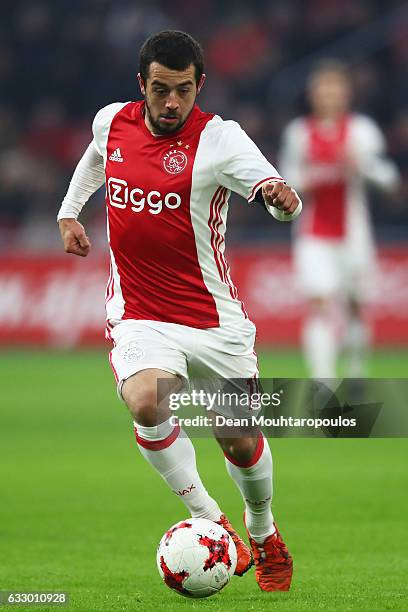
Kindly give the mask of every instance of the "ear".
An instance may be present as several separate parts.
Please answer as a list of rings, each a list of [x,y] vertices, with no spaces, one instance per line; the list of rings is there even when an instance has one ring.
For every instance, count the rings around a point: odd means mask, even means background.
[[[206,74],[202,74],[202,75],[198,84],[197,91],[197,95],[200,92],[203,86],[206,79]]]
[[[139,84],[142,95],[145,95],[146,92],[145,87],[143,80],[143,79],[140,73],[137,74],[137,79]]]

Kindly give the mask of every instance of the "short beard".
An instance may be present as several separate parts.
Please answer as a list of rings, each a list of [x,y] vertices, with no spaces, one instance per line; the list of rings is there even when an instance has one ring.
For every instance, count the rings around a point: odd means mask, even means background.
[[[181,120],[174,126],[163,126],[157,121],[153,119],[148,103],[145,97],[145,111],[149,119],[149,121],[153,128],[154,128],[155,134],[160,135],[167,135],[175,132],[181,129],[187,120],[191,112],[188,115],[183,121]]]

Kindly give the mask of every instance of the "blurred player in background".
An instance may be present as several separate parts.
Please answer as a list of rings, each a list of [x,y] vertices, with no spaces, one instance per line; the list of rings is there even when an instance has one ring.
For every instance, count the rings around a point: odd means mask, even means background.
[[[120,394],[134,419],[136,437],[141,453],[185,504],[192,516],[217,521],[229,531],[237,547],[238,559],[236,574],[243,575],[252,565],[251,553],[203,485],[197,470],[193,445],[178,424],[174,425],[167,405],[161,406],[158,397],[158,380],[166,378],[177,392],[181,380],[188,379],[191,367],[198,367],[210,377],[243,379],[252,384],[258,375],[257,362],[254,351],[255,329],[237,295],[224,255],[224,237],[230,191],[235,191],[251,202],[257,199],[275,217],[285,222],[300,214],[301,203],[294,189],[287,185],[238,124],[201,111],[196,104],[196,98],[204,82],[202,51],[197,42],[184,32],[165,31],[149,38],[141,49],[139,82],[144,101],[111,104],[98,112],[93,123],[94,138],[77,166],[58,216],[62,238],[67,252],[82,256],[89,254],[90,242],[77,217],[90,195],[105,183],[111,268],[106,297],[107,333],[115,346],[109,356]],[[272,490],[272,459],[269,447],[260,430],[253,429],[246,438],[229,437],[215,428],[215,435],[225,454],[228,472],[238,486],[245,501],[245,516],[259,585],[264,591],[289,590],[292,574],[292,560],[274,522],[271,510]]]
[[[372,283],[375,266],[375,251],[367,203],[366,186],[370,184],[389,194],[397,188],[399,180],[396,166],[384,157],[385,145],[383,136],[375,122],[369,117],[353,113],[350,109],[352,96],[350,76],[345,66],[336,60],[326,60],[317,65],[308,78],[307,90],[311,111],[310,115],[293,120],[284,131],[280,165],[283,175],[303,196],[305,209],[294,236],[294,262],[299,285],[308,302],[303,331],[303,347],[310,374],[313,378],[334,378],[336,374],[336,362],[341,344],[347,351],[347,376],[359,377],[364,375],[364,359],[370,335],[364,320],[362,307]],[[338,332],[335,313],[338,303],[344,304],[346,322],[344,339]]]

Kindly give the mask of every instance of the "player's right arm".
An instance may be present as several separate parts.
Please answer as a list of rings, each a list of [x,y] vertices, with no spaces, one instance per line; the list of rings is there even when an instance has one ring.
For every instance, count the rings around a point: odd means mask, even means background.
[[[60,232],[64,247],[65,252],[84,257],[86,257],[90,251],[91,243],[89,237],[86,235],[84,226],[75,219],[60,219],[59,224]]]
[[[111,120],[115,113],[123,107],[125,103],[113,103],[101,109],[95,116],[92,127],[94,137],[77,166],[72,177],[67,193],[63,201],[57,217],[65,252],[85,257],[89,252],[91,244],[83,226],[77,219],[82,209],[92,194],[104,184],[105,180],[104,160],[103,153],[106,149],[106,144]]]
[[[94,141],[92,141],[79,162],[74,172],[68,190],[58,214],[57,218],[64,247],[65,252],[85,257],[89,252],[91,244],[89,239],[82,224],[77,221],[78,215],[89,198],[104,182],[105,178],[103,159],[97,149]]]

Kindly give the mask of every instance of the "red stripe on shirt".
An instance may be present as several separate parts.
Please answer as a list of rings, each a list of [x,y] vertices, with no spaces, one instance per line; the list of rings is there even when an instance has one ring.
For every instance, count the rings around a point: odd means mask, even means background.
[[[224,188],[219,187],[216,191],[211,201],[210,206],[210,212],[208,224],[211,232],[211,244],[213,251],[215,260],[220,277],[220,278],[224,283],[223,272],[219,258],[218,251],[216,246],[217,232],[215,226],[215,222],[217,218],[217,214],[216,209],[220,201],[221,201]]]
[[[283,181],[285,180],[281,177],[267,177],[258,182],[252,189],[251,193],[248,199],[250,203],[254,197],[256,192],[259,187],[259,186],[268,181],[274,180],[277,181]]]
[[[105,294],[105,305],[112,299],[113,295],[113,270],[111,262],[110,264],[110,268],[108,281]]]
[[[223,279],[228,285],[231,297],[235,300],[238,300],[238,293],[237,289],[233,283],[230,274],[230,268],[223,253],[220,248],[225,241],[224,235],[219,232],[219,239],[217,245],[218,256],[220,260],[222,271],[223,269]],[[227,190],[225,191],[218,210],[219,222],[217,226],[217,230],[222,221],[222,209],[226,201]],[[248,317],[243,302],[240,301],[241,309],[246,319]]]

